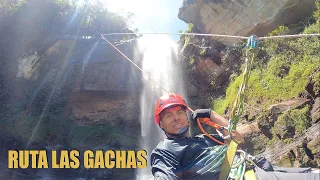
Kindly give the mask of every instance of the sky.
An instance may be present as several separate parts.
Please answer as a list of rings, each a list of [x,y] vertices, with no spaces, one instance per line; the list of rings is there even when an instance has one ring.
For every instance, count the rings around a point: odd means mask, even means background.
[[[161,32],[178,33],[180,30],[185,31],[187,28],[187,24],[178,18],[179,9],[182,5],[183,0],[104,0],[107,7],[110,11],[126,13],[127,12],[131,12],[135,15],[132,19],[133,23],[132,24],[132,28],[137,28],[140,30],[137,32]],[[174,40],[179,40],[179,35],[171,35],[170,38]]]

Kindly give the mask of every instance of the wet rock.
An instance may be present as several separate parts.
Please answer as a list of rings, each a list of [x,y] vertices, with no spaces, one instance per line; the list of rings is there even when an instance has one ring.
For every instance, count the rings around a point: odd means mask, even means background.
[[[258,118],[261,115],[262,111],[263,111],[261,106],[258,105],[261,103],[257,102],[257,104],[253,106],[251,106],[247,104],[244,105],[245,109],[244,107],[244,114],[245,112],[244,118],[247,120],[245,121],[251,122]]]
[[[320,93],[320,87],[319,83],[320,73],[320,69],[317,69],[309,78],[309,82],[306,87],[307,88],[305,88],[308,93],[314,98],[319,97]]]
[[[294,109],[302,107],[311,100],[303,98],[295,98],[293,99],[276,104],[272,105],[269,107],[267,112],[266,112],[258,118],[258,126],[259,128],[267,138],[272,139],[274,135],[273,136],[273,132],[271,132],[271,130],[274,126],[276,121],[277,121],[279,116],[283,114],[285,112]],[[276,128],[280,139],[286,138],[295,136],[294,135],[295,129],[293,124],[288,122],[284,120],[282,123],[277,124]]]
[[[37,80],[40,74],[40,56],[36,53],[38,52],[33,52],[31,53],[25,54],[17,61],[19,61],[18,70],[16,77],[19,78],[27,80]]]
[[[230,76],[234,69],[238,69],[241,61],[241,55],[240,51],[225,46],[225,45],[218,41],[213,40],[208,37],[190,36],[182,36],[182,39],[180,40],[181,51],[181,57],[184,61],[187,67],[186,73],[188,77],[188,81],[192,82],[197,88],[205,92],[208,92],[213,90],[219,90],[228,84]],[[198,32],[198,30],[194,28],[192,32]]]
[[[273,132],[280,140],[283,139],[293,138],[295,134],[295,128],[294,124],[290,118],[291,117],[285,117],[277,121],[278,122],[274,124]]]
[[[259,155],[259,156],[263,156],[265,157],[274,164],[281,164],[281,159],[287,162],[288,163],[289,162],[290,166],[296,165],[294,166],[301,166],[302,162],[314,162],[315,158],[319,156],[318,149],[319,145],[320,125],[319,123],[317,123],[308,128],[304,135],[300,137],[295,137],[292,141],[291,143],[285,143],[281,141],[279,141],[273,146],[268,146],[264,152]],[[288,153],[294,154],[295,158],[290,160],[288,159],[293,158],[288,156]],[[306,146],[309,150],[306,151]],[[312,161],[312,157],[313,155],[314,159]],[[309,154],[308,156],[306,152],[310,153]],[[316,166],[312,165],[314,166],[312,167],[318,167]],[[308,164],[304,164],[305,166]],[[300,160],[303,159],[304,157],[304,160]]]
[[[101,92],[83,91],[73,93],[69,99],[68,103],[72,110],[72,115],[79,121],[86,124],[102,124],[106,122],[113,123],[118,123],[122,120],[126,123],[133,123],[137,124],[136,119],[139,119],[139,115],[140,110],[139,101],[139,97],[132,96],[128,93],[114,92]]]
[[[253,122],[251,123],[241,124],[237,124],[237,131],[239,131],[242,135],[246,136],[244,135],[247,135],[260,132],[260,129],[258,128],[258,124],[257,122]]]
[[[273,137],[273,133],[272,135],[271,130],[274,124],[275,120],[272,118],[267,114],[263,115],[262,115],[257,118],[258,124],[258,126],[261,131],[268,139],[272,139]]]
[[[189,97],[195,97],[199,95],[199,91],[196,86],[189,82],[186,82],[186,93],[187,93]]]
[[[308,156],[313,162],[314,163],[318,165],[320,164],[320,137],[317,138],[308,142],[305,148],[306,149],[307,149],[309,150],[304,152],[308,152]]]
[[[312,107],[311,113],[312,123],[316,123],[319,122],[320,118],[320,97],[317,97],[314,101],[314,103]]]
[[[205,80],[207,80],[203,83],[210,84],[221,85],[221,82],[217,81],[219,78],[217,77],[221,76],[224,71],[224,69],[212,61],[211,58],[199,58],[199,60],[196,64],[196,76],[203,79],[205,76]],[[216,81],[211,81],[211,80],[215,80]]]
[[[270,106],[268,109],[273,115],[279,114],[285,111],[292,110],[290,109],[295,109],[304,106],[307,102],[311,101],[309,99],[301,98],[295,98],[293,99],[276,104]]]
[[[252,155],[256,155],[260,154],[265,151],[266,148],[265,143],[264,145],[266,139],[264,135],[260,133],[253,133],[244,136],[245,141],[244,144],[241,145],[241,148],[245,150],[247,152]]]

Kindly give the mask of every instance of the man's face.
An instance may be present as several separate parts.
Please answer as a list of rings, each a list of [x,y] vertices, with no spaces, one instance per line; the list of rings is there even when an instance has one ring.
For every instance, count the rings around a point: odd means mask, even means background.
[[[165,131],[172,134],[178,134],[181,130],[183,128],[187,126],[188,126],[188,118],[186,112],[187,111],[180,106],[174,106],[176,107],[171,107],[167,108],[160,113],[160,128],[164,128]]]

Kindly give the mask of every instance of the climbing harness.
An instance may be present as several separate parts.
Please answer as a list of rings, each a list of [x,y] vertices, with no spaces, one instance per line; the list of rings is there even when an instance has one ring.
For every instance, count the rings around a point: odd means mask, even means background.
[[[232,123],[229,119],[229,123],[228,127],[222,126],[218,124],[213,122],[208,118],[198,118],[197,121],[198,126],[201,131],[208,137],[214,141],[221,145],[225,145],[225,143],[221,141],[218,140],[205,131],[201,123],[205,124],[215,129],[219,135],[222,139],[228,139],[232,137],[231,134],[231,127]],[[228,130],[228,134],[229,135],[225,136],[220,132],[222,130]]]
[[[246,180],[256,180],[256,176],[254,172],[252,167],[253,167],[257,166],[255,162],[253,161],[255,158],[249,154],[242,150],[237,150],[236,153],[238,153],[238,156],[235,156],[232,166],[229,168],[231,168],[229,174],[228,173],[228,178],[233,180],[242,180],[243,178]]]

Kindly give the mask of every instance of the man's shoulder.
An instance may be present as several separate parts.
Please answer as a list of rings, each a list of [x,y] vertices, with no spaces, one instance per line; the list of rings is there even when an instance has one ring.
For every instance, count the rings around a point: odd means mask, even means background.
[[[194,137],[185,138],[177,139],[170,138],[160,141],[155,149],[170,150],[177,150],[187,148],[185,147],[194,144],[194,142],[202,141],[206,139],[203,134],[201,134]]]
[[[192,144],[194,140],[192,139],[194,138],[177,139],[173,139],[167,138],[169,139],[165,139],[159,142],[157,146],[154,150],[159,151],[165,150],[173,152],[178,151],[180,151],[184,149],[188,146]]]
[[[160,141],[156,147],[155,149],[171,149],[173,145],[174,141],[173,139],[165,139],[161,141]]]

